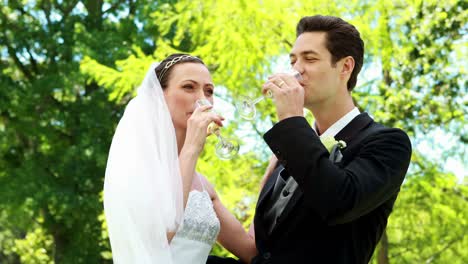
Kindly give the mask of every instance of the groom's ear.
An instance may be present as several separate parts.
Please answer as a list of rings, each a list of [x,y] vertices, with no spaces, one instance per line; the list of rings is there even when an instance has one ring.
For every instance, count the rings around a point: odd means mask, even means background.
[[[343,58],[338,62],[340,69],[340,75],[343,80],[347,82],[350,78],[355,66],[355,61],[353,57],[352,56],[348,56]]]

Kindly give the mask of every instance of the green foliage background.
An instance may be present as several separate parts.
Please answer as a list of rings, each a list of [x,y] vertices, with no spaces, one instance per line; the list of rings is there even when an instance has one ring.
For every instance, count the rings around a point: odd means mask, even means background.
[[[466,145],[468,140],[466,119],[467,113],[468,2],[461,0],[361,1],[244,1],[208,0],[176,1],[120,0],[14,1],[2,0],[0,7],[0,263],[112,263],[102,206],[102,190],[106,160],[113,132],[126,104],[133,95],[151,62],[160,60],[171,52],[188,52],[203,58],[210,68],[217,87],[216,96],[229,104],[239,95],[260,95],[259,88],[266,77],[287,61],[287,55],[295,38],[295,25],[302,16],[320,14],[341,16],[359,29],[366,44],[365,64],[353,95],[362,109],[371,113],[375,119],[387,125],[403,128],[410,134],[414,149],[411,166],[385,233],[371,263],[468,263],[467,210],[468,183]],[[233,117],[223,133],[239,137],[242,141],[241,155],[230,162],[220,161],[213,153],[214,139],[209,139],[197,169],[207,176],[215,186],[223,201],[247,228],[252,219],[258,192],[258,184],[271,154],[260,137],[276,119],[271,102],[262,102],[259,106],[260,114],[252,124]],[[213,251],[219,255],[229,255],[219,245]],[[227,110],[226,116],[235,116]]]

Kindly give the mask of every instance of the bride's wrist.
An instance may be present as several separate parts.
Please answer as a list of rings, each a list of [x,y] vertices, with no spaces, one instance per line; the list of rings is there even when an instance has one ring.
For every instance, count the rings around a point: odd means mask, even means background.
[[[182,157],[188,158],[192,157],[197,159],[201,152],[201,149],[198,147],[194,145],[184,145],[181,150],[181,151],[180,155],[182,159]]]

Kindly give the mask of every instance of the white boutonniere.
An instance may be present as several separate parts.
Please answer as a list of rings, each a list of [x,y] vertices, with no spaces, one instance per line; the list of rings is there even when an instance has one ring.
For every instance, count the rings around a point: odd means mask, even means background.
[[[337,146],[338,149],[342,149],[346,147],[347,146],[345,141],[341,140],[339,140],[337,141],[334,137],[330,136],[323,136],[325,137],[320,137],[320,139],[323,145],[324,145],[330,154],[332,151],[334,146]]]

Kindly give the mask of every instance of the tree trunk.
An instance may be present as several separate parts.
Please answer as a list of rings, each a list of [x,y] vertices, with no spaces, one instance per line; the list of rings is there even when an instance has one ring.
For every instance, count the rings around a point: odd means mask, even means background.
[[[54,236],[53,234],[54,240],[55,249],[54,252],[54,262],[55,264],[59,264],[64,263],[64,254],[67,247],[65,237],[60,233],[62,232],[55,232]]]

